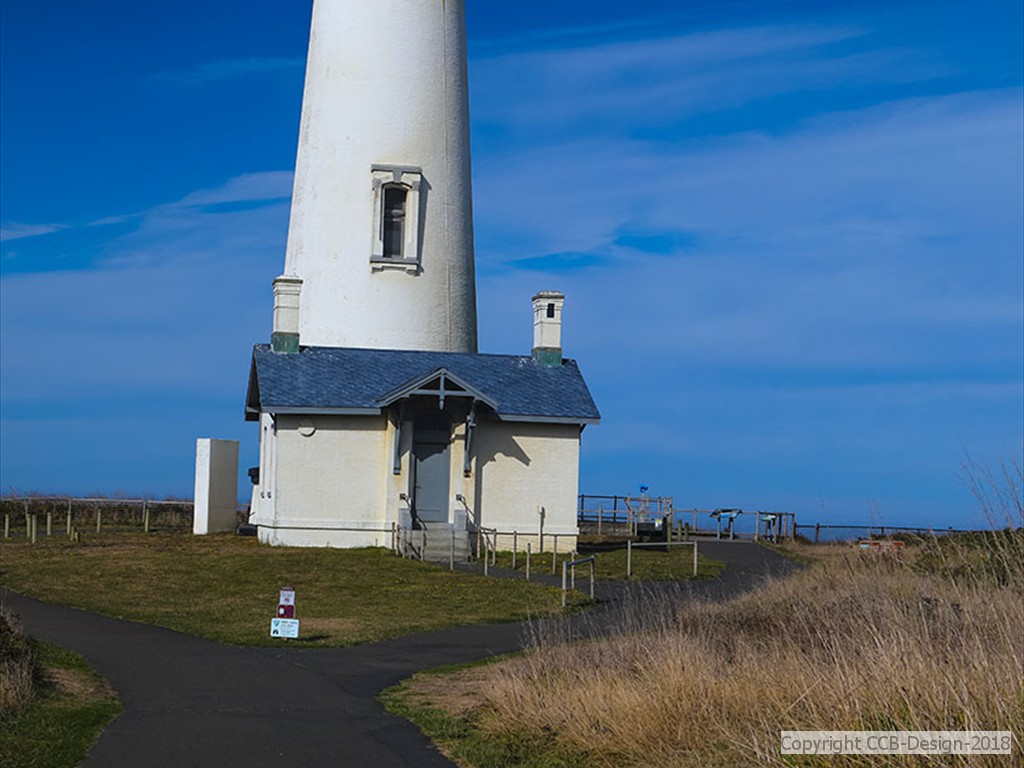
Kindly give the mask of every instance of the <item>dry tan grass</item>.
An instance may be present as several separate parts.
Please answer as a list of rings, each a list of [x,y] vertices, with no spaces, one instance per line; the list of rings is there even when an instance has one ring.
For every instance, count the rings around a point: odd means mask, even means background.
[[[0,606],[0,716],[13,713],[21,709],[30,702],[34,694],[37,667],[35,655],[20,624],[13,614]]]
[[[834,549],[815,567],[729,602],[684,605],[653,629],[583,645],[546,641],[532,654],[468,673],[468,679],[420,683],[420,693],[463,713],[474,700],[474,718],[486,731],[552,733],[572,748],[586,752],[595,766],[727,766],[753,764],[853,766],[878,764],[878,758],[838,757],[816,763],[813,758],[783,761],[779,753],[780,730],[1014,730],[1018,743],[1024,724],[1024,583],[1020,574],[1024,540],[1019,534],[994,547],[1016,563],[1010,583],[1002,583],[983,568],[977,578],[951,577],[939,568],[915,571],[914,559],[868,558]],[[970,763],[892,757],[887,764],[1007,766],[1006,757],[972,757]]]
[[[31,666],[24,662],[2,661],[0,665],[0,715],[18,711],[32,699],[34,674]]]

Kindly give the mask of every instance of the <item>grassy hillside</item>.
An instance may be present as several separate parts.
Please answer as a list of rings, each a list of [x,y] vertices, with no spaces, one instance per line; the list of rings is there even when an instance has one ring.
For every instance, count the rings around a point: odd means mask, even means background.
[[[671,768],[750,765],[863,766],[880,764],[877,757],[784,757],[778,753],[781,730],[1013,730],[1019,740],[1024,720],[1024,530],[945,540],[912,547],[900,558],[861,555],[851,547],[818,548],[813,567],[726,603],[681,603],[665,616],[664,605],[630,617],[638,630],[583,645],[551,640],[525,656],[452,675],[422,675],[388,697],[395,710],[417,721],[464,765],[485,768],[544,765]],[[887,757],[886,766],[965,765],[952,758]],[[969,766],[1008,766],[1006,756],[972,757]]]
[[[291,586],[297,591],[297,617],[301,622],[301,644],[313,646],[347,645],[460,624],[507,621],[561,612],[561,591],[521,580],[486,578],[397,557],[383,549],[342,550],[321,548],[306,549],[262,546],[253,538],[224,535],[198,537],[173,533],[144,535],[118,533],[87,536],[81,545],[57,537],[32,545],[23,541],[0,544],[0,583],[28,595],[113,616],[150,623],[233,644],[268,645],[284,642],[269,638],[270,620],[275,616],[280,587]],[[574,593],[572,603],[581,604],[582,594]]]

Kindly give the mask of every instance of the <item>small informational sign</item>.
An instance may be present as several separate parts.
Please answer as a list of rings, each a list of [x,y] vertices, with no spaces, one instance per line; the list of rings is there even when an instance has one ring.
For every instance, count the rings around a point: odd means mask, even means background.
[[[296,610],[295,605],[295,590],[291,587],[283,587],[280,591],[277,612],[277,618],[272,619],[270,633],[271,637],[295,639],[299,637],[299,622],[295,617]]]
[[[296,639],[299,637],[299,621],[295,619],[276,618],[271,621],[270,637]]]

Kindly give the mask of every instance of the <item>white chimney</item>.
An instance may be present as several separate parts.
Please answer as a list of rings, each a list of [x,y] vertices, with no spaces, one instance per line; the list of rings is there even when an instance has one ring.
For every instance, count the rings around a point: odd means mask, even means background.
[[[558,367],[562,365],[562,349],[561,336],[562,312],[565,296],[559,291],[541,291],[532,297],[534,321],[534,337],[532,355],[534,360],[543,366]]]
[[[281,275],[274,280],[274,301],[273,324],[271,343],[273,352],[294,353],[299,352],[299,307],[300,295],[303,281],[299,278],[293,276]]]

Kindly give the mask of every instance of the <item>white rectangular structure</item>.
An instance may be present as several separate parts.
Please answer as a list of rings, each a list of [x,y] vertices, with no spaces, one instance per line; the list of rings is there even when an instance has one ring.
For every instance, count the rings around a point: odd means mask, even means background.
[[[198,438],[196,446],[196,460],[193,531],[195,535],[233,531],[236,526],[239,441],[204,438]]]

